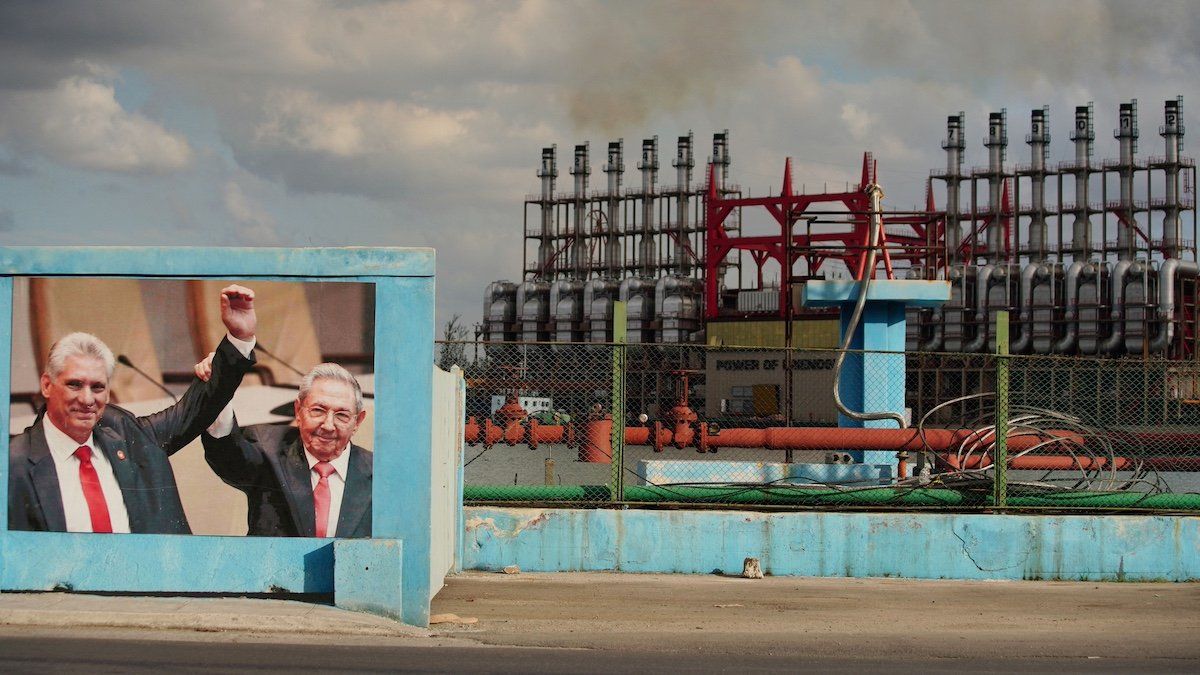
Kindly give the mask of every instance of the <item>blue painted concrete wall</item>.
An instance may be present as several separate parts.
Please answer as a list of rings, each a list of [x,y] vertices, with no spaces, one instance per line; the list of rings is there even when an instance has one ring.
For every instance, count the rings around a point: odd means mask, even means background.
[[[1167,581],[1200,580],[1200,518],[1160,516],[1047,516],[885,513],[766,513],[698,511],[590,510],[466,507],[464,568],[494,571],[515,563],[524,571],[621,571],[647,573],[740,573],[745,557],[759,557],[764,572],[775,575],[949,579],[1029,579]]]

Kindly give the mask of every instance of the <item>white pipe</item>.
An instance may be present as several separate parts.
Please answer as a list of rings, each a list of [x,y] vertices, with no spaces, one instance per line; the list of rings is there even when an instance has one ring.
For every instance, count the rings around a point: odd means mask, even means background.
[[[1023,353],[1032,343],[1033,324],[1031,311],[1032,307],[1033,283],[1034,279],[1043,269],[1043,265],[1039,263],[1028,263],[1022,271],[1021,276],[1021,310],[1019,314],[1019,319],[1021,323],[1021,335],[1012,345],[1010,350],[1014,353]]]
[[[1066,296],[1064,320],[1066,324],[1066,332],[1062,338],[1054,344],[1053,349],[1054,353],[1067,353],[1076,346],[1077,338],[1077,325],[1076,321],[1078,313],[1077,302],[1079,279],[1083,272],[1089,265],[1081,261],[1075,261],[1069,267],[1065,275]]]
[[[1197,276],[1200,272],[1200,266],[1195,262],[1189,262],[1173,258],[1164,262],[1159,270],[1158,293],[1158,316],[1162,323],[1159,333],[1151,342],[1148,348],[1150,352],[1160,352],[1166,350],[1174,336],[1174,323],[1173,319],[1175,298],[1175,279],[1177,275]]]
[[[838,412],[855,421],[894,420],[900,429],[904,429],[908,426],[903,414],[892,411],[881,411],[871,412],[850,410],[840,398],[840,373],[865,307],[869,288],[874,271],[879,235],[883,228],[882,209],[883,190],[878,184],[870,184],[866,189],[870,193],[872,213],[866,264],[864,270],[864,275],[858,290],[859,294],[852,314],[845,328],[845,335],[834,364],[833,373],[833,399]]]
[[[661,318],[663,311],[663,306],[667,292],[675,289],[678,285],[676,277],[666,276],[659,278],[655,286],[655,291],[654,306],[655,316]]]
[[[1124,292],[1125,278],[1130,272],[1135,262],[1127,260],[1120,260],[1115,266],[1110,281],[1110,315],[1111,333],[1109,337],[1099,345],[1098,352],[1112,354],[1118,352],[1123,345],[1124,325],[1123,316]]]
[[[992,264],[988,264],[978,269],[976,280],[976,310],[975,317],[977,329],[976,336],[961,350],[968,353],[979,352],[985,348],[989,328],[987,299],[992,277],[998,268]]]

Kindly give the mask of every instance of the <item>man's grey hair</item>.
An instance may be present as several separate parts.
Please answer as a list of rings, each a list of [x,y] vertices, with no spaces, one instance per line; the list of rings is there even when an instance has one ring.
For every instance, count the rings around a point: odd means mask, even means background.
[[[115,358],[109,347],[101,340],[92,334],[81,332],[74,332],[62,337],[51,347],[44,372],[52,378],[56,378],[64,369],[67,359],[74,356],[83,356],[98,359],[104,363],[108,377],[111,378],[115,368]]]
[[[356,406],[355,413],[362,411],[364,407],[363,397],[360,385],[354,376],[340,365],[333,363],[321,363],[311,369],[302,379],[299,389],[298,400],[304,400],[317,380],[325,379],[343,382],[349,385],[354,393]]]

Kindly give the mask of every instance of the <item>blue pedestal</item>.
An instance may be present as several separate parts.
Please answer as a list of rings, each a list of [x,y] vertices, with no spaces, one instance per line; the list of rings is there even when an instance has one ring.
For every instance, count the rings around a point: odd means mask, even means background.
[[[906,335],[906,308],[911,307],[933,307],[945,303],[950,297],[950,282],[913,280],[872,280],[861,319],[850,342],[850,349],[863,351],[848,353],[841,371],[839,386],[841,400],[851,410],[871,412],[889,411],[904,414],[906,364],[904,355]],[[841,311],[841,340],[845,340],[848,325],[859,295],[860,281],[812,281],[805,285],[803,305],[814,307],[838,306]],[[895,462],[894,452],[886,451],[859,451],[848,449],[856,461],[869,464],[891,464]],[[839,427],[896,428],[896,423],[891,420],[858,421],[839,414]]]

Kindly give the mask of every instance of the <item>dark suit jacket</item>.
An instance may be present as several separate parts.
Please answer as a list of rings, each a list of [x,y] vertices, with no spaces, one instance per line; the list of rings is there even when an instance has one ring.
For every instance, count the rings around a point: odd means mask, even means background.
[[[217,475],[225,482],[246,494],[248,510],[248,534],[254,536],[315,536],[315,518],[311,474],[297,428],[285,425],[262,425],[240,428],[236,425],[228,436],[217,439],[204,432],[202,436],[206,460]],[[336,533],[337,537],[370,537],[372,524],[371,502],[373,453],[352,444]]]
[[[93,431],[95,441],[113,469],[128,515],[131,533],[191,534],[180,500],[176,483],[168,458],[193,440],[212,422],[232,398],[243,377],[254,365],[253,354],[248,360],[227,340],[223,339],[214,356],[212,375],[208,382],[194,381],[177,403],[155,414],[140,418],[114,404],[107,406]],[[44,435],[44,411],[31,426],[10,441],[8,526],[10,530],[66,531],[66,522],[56,469]]]

